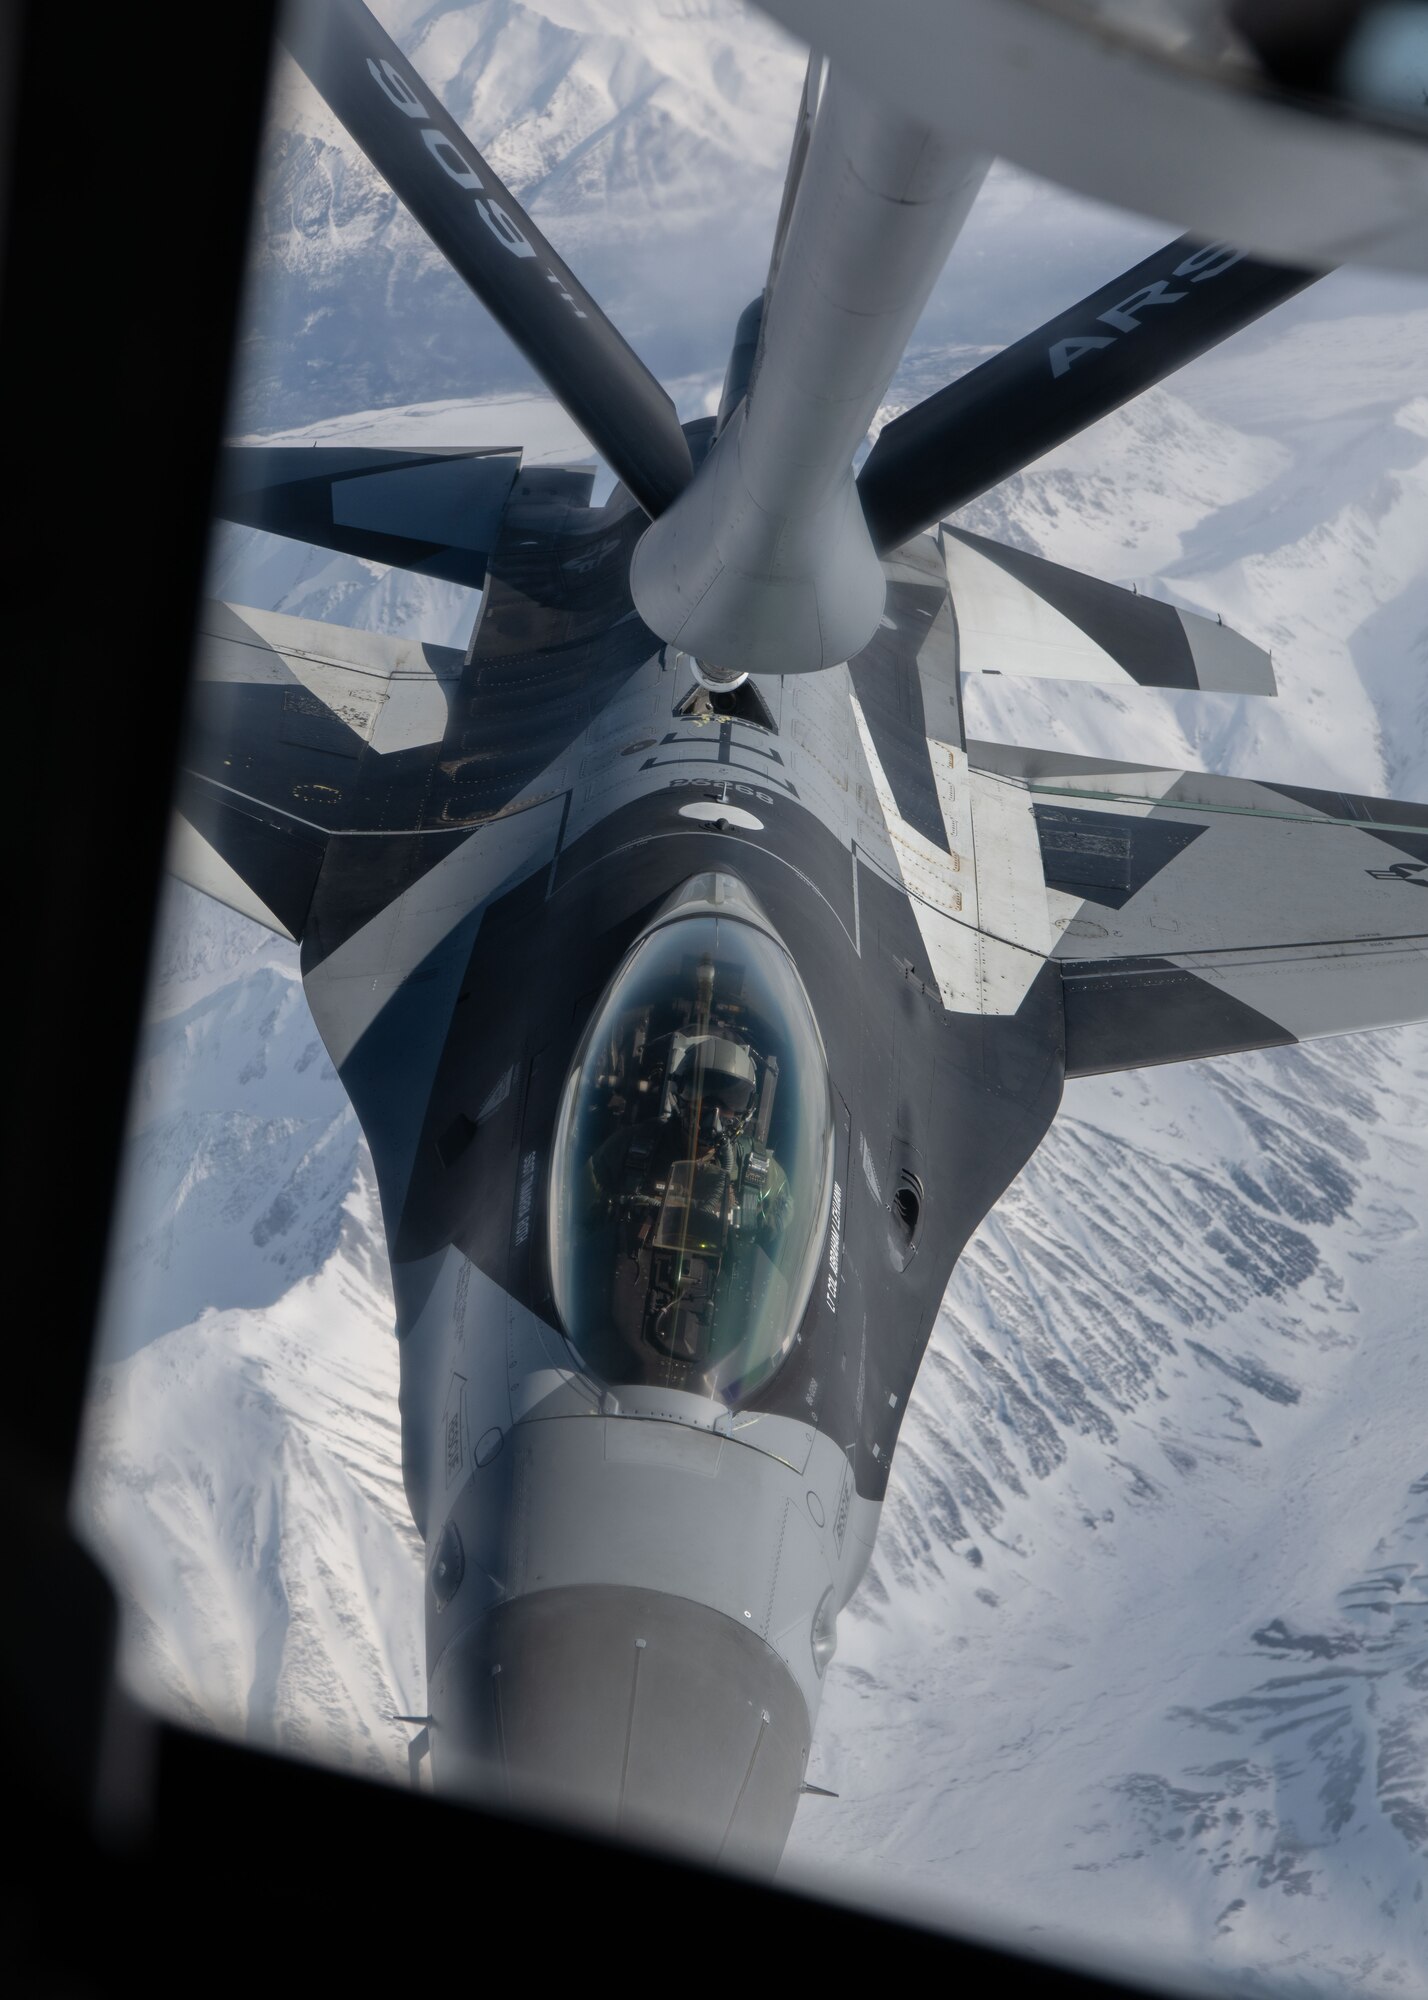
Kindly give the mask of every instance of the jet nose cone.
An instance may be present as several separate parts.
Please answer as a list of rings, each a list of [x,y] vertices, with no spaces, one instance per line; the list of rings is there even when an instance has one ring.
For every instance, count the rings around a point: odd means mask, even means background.
[[[780,1658],[759,1638],[716,1610],[664,1593],[614,1586],[580,1586],[540,1591],[503,1603],[447,1646],[431,1682],[433,1780],[439,1789],[464,1792],[484,1802],[572,1820],[585,1827],[772,1875],[792,1824],[811,1736],[804,1698]]]

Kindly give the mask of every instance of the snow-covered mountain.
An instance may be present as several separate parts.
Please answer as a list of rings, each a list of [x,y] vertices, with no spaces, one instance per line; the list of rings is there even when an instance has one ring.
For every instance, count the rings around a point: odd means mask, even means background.
[[[1408,1994],[1428,1987],[1428,1029],[1074,1083],[1048,1140],[960,1262],[907,1418],[874,1567],[842,1623],[810,1775],[841,1796],[804,1801],[783,1868],[789,1881],[1045,1946],[1134,1957],[1242,1992]],[[401,1495],[389,1292],[369,1161],[304,1004],[292,948],[179,888],[162,925],[78,1509],[123,1589],[130,1682],[183,1717],[406,1781],[406,1730],[390,1717],[423,1708],[420,1554]],[[1215,612],[1274,650],[1276,701],[985,682],[968,693],[979,733],[1303,782],[1428,797],[1428,292],[1338,277],[967,510],[979,531]],[[562,245],[613,271],[740,207],[739,268],[710,278],[718,331],[669,367],[685,415],[716,396],[728,326],[760,276],[802,60],[760,20],[712,0],[494,0],[487,7],[379,9]],[[528,443],[538,458],[587,456],[578,434],[491,351],[456,347],[440,272],[289,69],[279,79],[242,427],[371,442]],[[1060,259],[1128,263],[1159,238],[1000,173],[959,258],[986,307],[951,338],[930,319],[889,397],[889,415],[1005,338],[1004,298],[1024,298],[1023,251],[1073,219]],[[238,600],[451,643],[469,632],[474,594],[228,528],[215,537],[213,588]],[[463,342],[482,317],[457,286]]]
[[[489,0],[456,8],[405,0],[376,10],[434,88],[640,352],[664,377],[723,360],[738,310],[762,285],[806,56],[765,15],[718,0]],[[298,421],[407,397],[457,394],[529,381],[529,372],[286,55],[276,65],[269,136],[262,159],[240,420]]]
[[[1428,1037],[1402,1035],[1071,1085],[1054,1133],[960,1264],[898,1448],[893,1495],[820,1726],[814,1776],[841,1799],[800,1814],[785,1871],[798,1879],[878,1887],[901,1907],[1009,1927],[1028,1941],[1116,1949],[1274,1990],[1419,1989],[1425,1975],[1428,1544],[1423,1113],[1428,1109]]]
[[[151,1026],[135,1086],[134,1135],[109,1273],[103,1361],[92,1386],[84,1509],[124,1587],[126,1671],[145,1697],[178,1717],[372,1772],[405,1770],[393,1712],[419,1712],[425,1693],[419,1610],[423,1556],[402,1493],[390,1281],[370,1165],[352,1112],[306,1010],[293,947],[174,883],[153,974]]]
[[[723,368],[739,310],[762,288],[807,55],[749,0],[382,0],[379,17],[660,378]],[[395,401],[465,396],[529,384],[529,370],[430,245],[287,56],[275,64],[272,119],[261,162],[237,427],[286,425]],[[931,337],[1003,341],[1020,333],[1165,241],[1164,227],[1107,212],[998,163],[923,321]]]

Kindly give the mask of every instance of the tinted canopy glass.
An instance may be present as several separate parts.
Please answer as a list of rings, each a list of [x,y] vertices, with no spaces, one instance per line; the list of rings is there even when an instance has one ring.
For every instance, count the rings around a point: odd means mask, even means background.
[[[736,1402],[769,1377],[793,1342],[812,1287],[832,1191],[832,1117],[825,1056],[805,991],[786,952],[766,931],[741,917],[678,914],[635,944],[596,1012],[566,1088],[554,1147],[550,1211],[553,1291],[563,1327],[585,1364],[608,1383],[651,1382]]]

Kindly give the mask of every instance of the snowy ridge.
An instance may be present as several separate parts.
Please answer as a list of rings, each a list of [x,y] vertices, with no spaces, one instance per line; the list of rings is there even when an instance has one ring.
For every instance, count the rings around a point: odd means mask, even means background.
[[[1073,1084],[1049,1140],[961,1260],[907,1418],[875,1562],[845,1628],[819,1733],[816,1780],[841,1793],[843,1809],[797,1821],[785,1870],[803,1880],[832,1867],[855,1895],[873,1878],[905,1908],[1003,1921],[1031,1941],[1134,1949],[1191,1974],[1278,1975],[1308,1966],[1311,1989],[1415,1987],[1425,1973],[1423,1883],[1428,1840],[1428,1461],[1423,1452],[1428,1251],[1421,1228],[1428,1037],[1407,1033]]]
[[[390,1283],[373,1179],[352,1111],[317,1038],[299,982],[295,948],[175,884],[164,919],[152,995],[155,1018],[137,1082],[134,1137],[110,1273],[103,1358],[94,1378],[80,1507],[96,1547],[124,1582],[126,1673],[142,1696],[182,1718],[369,1772],[405,1776],[405,1731],[390,1720],[425,1699],[420,1613],[422,1554],[402,1494]]]
[[[763,13],[721,0],[648,0],[638,8],[593,0],[488,0],[458,8],[406,3],[374,10],[623,332],[663,377],[709,363],[710,325],[721,361],[740,305],[762,285],[806,58]],[[291,61],[280,59],[261,171],[244,411],[298,421],[362,406],[530,380],[528,369],[436,252]]]
[[[659,378],[724,366],[739,310],[763,285],[807,56],[749,0],[480,0],[460,6],[380,0],[374,11]],[[321,415],[530,383],[529,369],[449,270],[286,56],[275,65],[269,132],[263,148],[239,401],[243,424],[303,423]],[[924,323],[934,338],[1010,339],[1148,252],[1175,231],[1114,215],[997,161]]]

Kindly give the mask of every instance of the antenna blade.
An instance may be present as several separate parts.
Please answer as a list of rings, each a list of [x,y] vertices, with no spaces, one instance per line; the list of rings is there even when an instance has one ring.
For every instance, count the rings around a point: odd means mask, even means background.
[[[461,278],[467,283],[645,511],[656,517],[688,483],[693,468],[672,401],[360,0],[308,0],[290,11],[282,31],[287,47],[321,95]]]
[[[1205,244],[1183,236],[884,427],[858,478],[858,490],[875,547],[885,553],[965,504],[1295,294],[1323,273],[1259,261],[1225,244]]]

